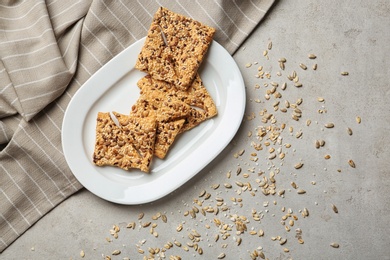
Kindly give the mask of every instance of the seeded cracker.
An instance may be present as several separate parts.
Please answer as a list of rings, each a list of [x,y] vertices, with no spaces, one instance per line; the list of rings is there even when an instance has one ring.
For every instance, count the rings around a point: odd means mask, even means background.
[[[109,113],[105,113],[99,112],[97,117],[96,134],[96,139],[93,157],[93,162],[98,166],[110,165],[119,167],[125,170],[128,170],[132,168],[137,168],[144,172],[149,172],[149,169],[153,154],[156,131],[156,121],[154,117],[140,118],[122,115],[115,113],[118,118],[118,120],[122,126],[118,127],[111,118]]]
[[[140,97],[132,107],[131,115],[134,116],[143,117],[152,115],[156,117],[157,123],[156,142],[155,140],[154,154],[161,159],[165,157],[168,151],[185,122],[185,118],[189,116],[191,110],[190,106],[174,97],[163,94],[165,93],[154,91],[150,91],[148,92],[142,92]]]
[[[174,97],[190,106],[190,111],[183,126],[180,131],[180,133],[189,130],[198,125],[202,122],[208,119],[217,115],[217,109],[215,104],[212,98],[204,86],[199,74],[197,74],[194,81],[188,89],[184,91],[179,89],[174,85],[160,80],[156,80],[149,76],[146,76],[138,81],[137,85],[141,90],[141,96],[144,93],[148,93],[149,96],[159,94],[151,94],[154,93],[162,93],[167,96]]]
[[[190,86],[205,55],[212,41],[215,29],[200,23],[192,19],[172,12],[161,6],[155,14],[147,35],[144,45],[138,57],[135,68],[148,73],[154,78],[172,83],[176,85],[178,89],[185,90]],[[167,42],[167,46],[164,41],[164,35]]]

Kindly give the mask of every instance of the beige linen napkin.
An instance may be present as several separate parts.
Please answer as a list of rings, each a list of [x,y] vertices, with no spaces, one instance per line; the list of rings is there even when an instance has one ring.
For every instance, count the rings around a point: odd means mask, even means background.
[[[146,1],[132,0],[103,1],[91,0],[65,0],[29,1],[1,1],[0,6],[0,253],[4,249],[38,220],[62,201],[82,188],[69,169],[64,158],[61,143],[61,127],[64,113],[71,98],[87,79],[108,61],[131,44],[145,36],[154,13],[160,6],[164,6],[178,13],[191,17],[216,28],[215,40],[221,44],[232,54],[259,23],[271,6],[274,0],[229,0]]]

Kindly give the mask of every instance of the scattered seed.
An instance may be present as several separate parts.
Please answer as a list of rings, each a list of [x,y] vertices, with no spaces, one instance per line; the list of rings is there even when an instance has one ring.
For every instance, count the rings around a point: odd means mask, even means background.
[[[307,66],[305,64],[301,63],[298,65],[304,70],[308,69],[307,68]]]
[[[312,68],[313,70],[317,70],[317,64],[313,64]]]
[[[282,245],[286,244],[287,240],[285,237],[283,240],[282,238],[279,242],[281,246]]]
[[[140,214],[139,212],[138,219],[139,220],[140,220],[144,217],[144,213],[142,211]]]
[[[305,190],[301,189],[296,192],[299,194],[304,194],[307,192]]]
[[[349,72],[345,71],[341,72],[341,75],[344,76],[348,76],[349,74]]]
[[[85,253],[84,250],[81,250],[80,255],[83,259],[85,257]]]
[[[327,154],[323,157],[327,160],[331,158],[332,157],[328,154]]]
[[[316,59],[316,55],[314,54],[309,54],[308,57],[310,59]]]
[[[284,63],[286,62],[286,58],[283,57],[278,60],[278,61]]]
[[[302,212],[302,214],[304,217],[308,217],[309,216],[309,212],[307,208],[304,208]]]
[[[357,116],[356,119],[356,121],[359,125],[361,122],[361,117]]]
[[[146,222],[142,224],[142,227],[145,228],[150,226],[151,224],[151,222]]]
[[[325,101],[324,98],[320,97],[318,97],[317,100],[319,102],[324,102]]]
[[[347,132],[350,136],[351,134],[352,136],[353,132],[351,128],[347,128]]]
[[[272,48],[272,41],[269,42],[267,48],[268,46],[268,50],[271,50]]]
[[[356,166],[353,160],[351,158],[348,162],[349,165],[353,168],[357,167]]]
[[[329,245],[334,248],[339,248],[339,244],[334,242]]]
[[[300,162],[294,165],[295,170],[296,169],[298,169],[302,168],[303,164],[303,163]]]
[[[297,185],[295,182],[291,182],[291,186],[295,189],[297,189],[298,186]]]
[[[244,66],[247,68],[250,68],[252,65],[252,63],[248,63]]]
[[[268,159],[272,160],[272,159],[276,158],[276,154],[274,153],[273,153],[269,155]]]
[[[334,126],[334,124],[332,123],[326,123],[324,126],[327,128],[333,128]]]
[[[220,253],[217,258],[220,259],[221,259],[225,258],[226,255],[224,253]]]
[[[135,222],[131,222],[127,224],[129,225],[125,226],[128,228],[135,229],[136,223]]]
[[[122,252],[119,250],[114,250],[112,253],[112,255],[118,255]]]
[[[332,203],[332,208],[335,213],[338,213],[338,208],[333,204]]]

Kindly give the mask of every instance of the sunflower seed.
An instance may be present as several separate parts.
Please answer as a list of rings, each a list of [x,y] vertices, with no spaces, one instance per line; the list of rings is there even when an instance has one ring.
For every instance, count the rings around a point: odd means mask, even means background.
[[[357,167],[356,166],[353,160],[351,158],[348,162],[351,167],[353,168]]]
[[[291,186],[295,189],[297,188],[297,184],[295,182],[291,182]]]
[[[303,164],[303,163],[300,162],[294,165],[295,170],[296,169],[298,169],[302,168]]]
[[[119,250],[114,250],[112,253],[112,255],[118,255],[122,252]]]
[[[309,216],[309,212],[307,208],[304,208],[302,212],[302,215],[305,217]]]
[[[177,228],[176,229],[177,233],[178,232],[182,231],[183,228],[182,224],[179,224]]]
[[[136,223],[135,222],[131,222],[127,224],[129,225],[125,226],[128,228],[135,229]]]
[[[339,244],[334,242],[329,245],[334,248],[339,248]]]
[[[269,42],[267,48],[268,46],[268,50],[271,50],[272,48],[272,41]]]

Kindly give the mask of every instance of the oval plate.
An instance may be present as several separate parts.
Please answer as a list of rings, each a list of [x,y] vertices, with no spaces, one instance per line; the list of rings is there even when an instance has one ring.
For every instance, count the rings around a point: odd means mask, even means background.
[[[106,166],[102,167],[95,166],[92,161],[95,139],[96,116],[98,112],[116,111],[125,114],[129,113],[132,106],[139,97],[139,89],[135,83],[146,74],[135,69],[134,66],[145,39],[144,37],[123,51],[111,60],[93,75],[76,93],[70,102],[65,113],[62,128],[62,142],[65,158],[71,170],[80,183],[91,192],[104,199],[116,203],[129,205],[146,203],[159,199],[175,190],[192,178],[216,157],[231,141],[241,124],[245,108],[245,88],[242,76],[235,62],[228,52],[219,43],[213,41],[202,65],[199,72],[205,86],[214,100],[218,110],[217,116],[202,123],[198,126],[178,136],[165,159],[161,160],[156,157],[153,158],[150,174],[146,174],[136,169],[128,171],[115,167]]]

